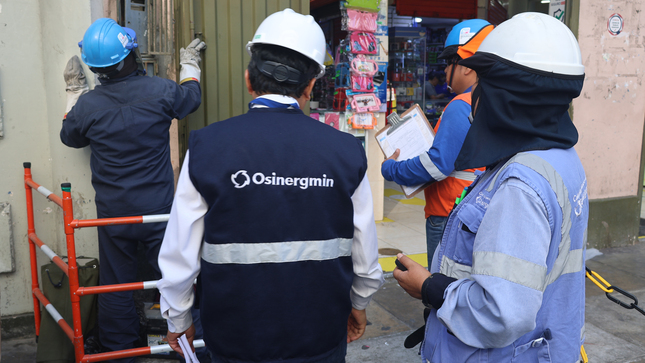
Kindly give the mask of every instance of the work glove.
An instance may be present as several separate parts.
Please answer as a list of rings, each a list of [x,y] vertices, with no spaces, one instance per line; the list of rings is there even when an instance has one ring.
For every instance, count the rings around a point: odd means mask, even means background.
[[[201,71],[199,65],[200,60],[201,62],[200,51],[206,48],[206,44],[198,38],[196,38],[185,48],[180,48],[180,63],[181,67],[180,74],[180,84],[187,81],[193,80],[200,81]]]
[[[67,102],[66,113],[68,113],[76,103],[79,97],[89,91],[89,88],[79,57],[75,55],[68,61],[64,71],[64,79],[66,83]]]

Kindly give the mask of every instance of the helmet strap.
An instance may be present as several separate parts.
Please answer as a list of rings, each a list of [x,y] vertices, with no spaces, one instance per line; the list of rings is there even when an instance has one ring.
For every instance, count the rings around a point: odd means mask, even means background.
[[[137,47],[133,49],[133,51],[135,56],[135,60],[137,64],[137,68],[139,75],[144,75],[144,77],[147,73],[138,47]]]
[[[452,62],[451,63],[450,65],[451,67],[450,77],[447,84],[450,89],[452,90],[452,84],[455,71],[455,69],[456,63]]]
[[[280,83],[284,82],[294,84],[299,84],[303,83],[307,81],[304,76],[302,72],[294,68],[277,62],[269,61],[265,61],[258,59],[256,65],[257,63],[257,69],[263,74],[274,79],[275,80]]]

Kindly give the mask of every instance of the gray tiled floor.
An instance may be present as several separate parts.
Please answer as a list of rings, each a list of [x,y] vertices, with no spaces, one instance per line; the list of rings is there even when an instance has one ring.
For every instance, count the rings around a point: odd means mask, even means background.
[[[379,243],[379,248],[391,248],[399,250],[406,254],[426,253],[425,226],[424,206],[425,204],[423,193],[420,193],[411,199],[406,199],[398,186],[391,182],[385,182],[386,195],[384,201],[384,221],[377,223],[377,231]]]

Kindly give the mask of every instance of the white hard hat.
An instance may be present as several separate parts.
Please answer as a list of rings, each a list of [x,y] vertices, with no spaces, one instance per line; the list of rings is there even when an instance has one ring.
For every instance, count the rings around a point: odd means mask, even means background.
[[[479,47],[478,52],[494,54],[500,57],[532,69],[566,75],[584,75],[584,70],[579,45],[574,35],[565,24],[553,17],[542,13],[527,12],[518,14],[497,26],[483,41]]]
[[[311,15],[306,16],[295,12],[294,10],[287,8],[285,10],[271,14],[260,24],[252,40],[247,43],[247,50],[250,56],[252,44],[265,44],[281,46],[292,50],[304,55],[319,64],[320,71],[316,78],[320,78],[324,74],[325,70],[324,62],[326,54],[326,45],[324,33]]]

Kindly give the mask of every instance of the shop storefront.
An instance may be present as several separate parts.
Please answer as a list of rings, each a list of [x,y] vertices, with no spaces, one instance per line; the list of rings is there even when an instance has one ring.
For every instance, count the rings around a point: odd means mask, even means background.
[[[182,43],[186,43],[195,36],[201,36],[209,45],[209,51],[203,55],[203,107],[179,124],[179,161],[182,157],[190,131],[244,112],[251,99],[241,81],[249,58],[244,48],[253,31],[266,16],[287,7],[314,16],[324,30],[329,45],[326,75],[316,83],[308,113],[314,118],[342,131],[350,133],[363,142],[368,159],[368,175],[374,196],[376,220],[383,217],[383,192],[384,182],[379,170],[384,155],[375,139],[375,134],[386,126],[386,116],[393,112],[401,114],[414,105],[419,105],[431,123],[437,120],[451,96],[444,82],[443,71],[445,66],[436,56],[442,51],[445,38],[455,24],[465,19],[482,18],[498,24],[517,12],[528,11],[548,12],[549,4],[541,4],[539,0],[518,0],[503,4],[496,0],[457,0],[449,2],[434,0],[417,1],[409,0],[320,0],[256,1],[250,2],[233,1],[225,3],[195,0],[178,2],[175,7],[177,38]]]
[[[518,12],[532,11],[550,13],[565,20],[566,1],[560,0],[494,0],[490,1],[458,0],[448,2],[437,0],[418,1],[412,0],[380,0],[377,22],[375,54],[366,57],[377,62],[379,68],[374,78],[374,85],[381,104],[381,111],[387,115],[392,112],[403,113],[417,103],[422,108],[431,123],[436,122],[448,102],[455,96],[447,86],[445,76],[445,62],[437,58],[443,49],[446,38],[454,25],[464,20],[476,18],[485,19],[496,26]],[[348,120],[352,116],[351,97],[347,97],[346,89],[352,86],[343,80],[352,75],[351,62],[354,55],[349,50],[349,62],[343,48],[351,42],[353,31],[347,29],[347,20],[353,15],[346,10],[359,4],[378,3],[378,0],[343,1],[315,0],[310,3],[311,13],[319,22],[323,28],[330,46],[330,70],[327,75],[334,75],[318,85],[314,93],[313,116],[322,120],[324,114],[332,113],[329,123],[363,138],[363,127],[354,128]],[[366,117],[364,121],[369,124],[373,119]]]
[[[423,1],[403,0],[353,0],[347,1],[315,0],[310,2],[310,12],[323,28],[329,46],[326,76],[317,83],[313,93],[310,112],[312,117],[342,131],[350,133],[362,141],[368,156],[369,169],[368,173],[375,196],[375,217],[380,220],[382,213],[382,200],[383,180],[380,174],[380,164],[383,159],[383,154],[374,136],[387,125],[386,117],[393,112],[401,114],[418,105],[432,126],[436,124],[445,107],[455,95],[447,85],[444,71],[446,64],[437,57],[442,52],[446,38],[454,25],[466,19],[479,18],[485,19],[494,24],[499,24],[515,13],[525,11],[549,12],[549,5],[541,2],[546,0],[520,0],[503,3],[499,1],[457,0],[449,2],[434,0]]]

